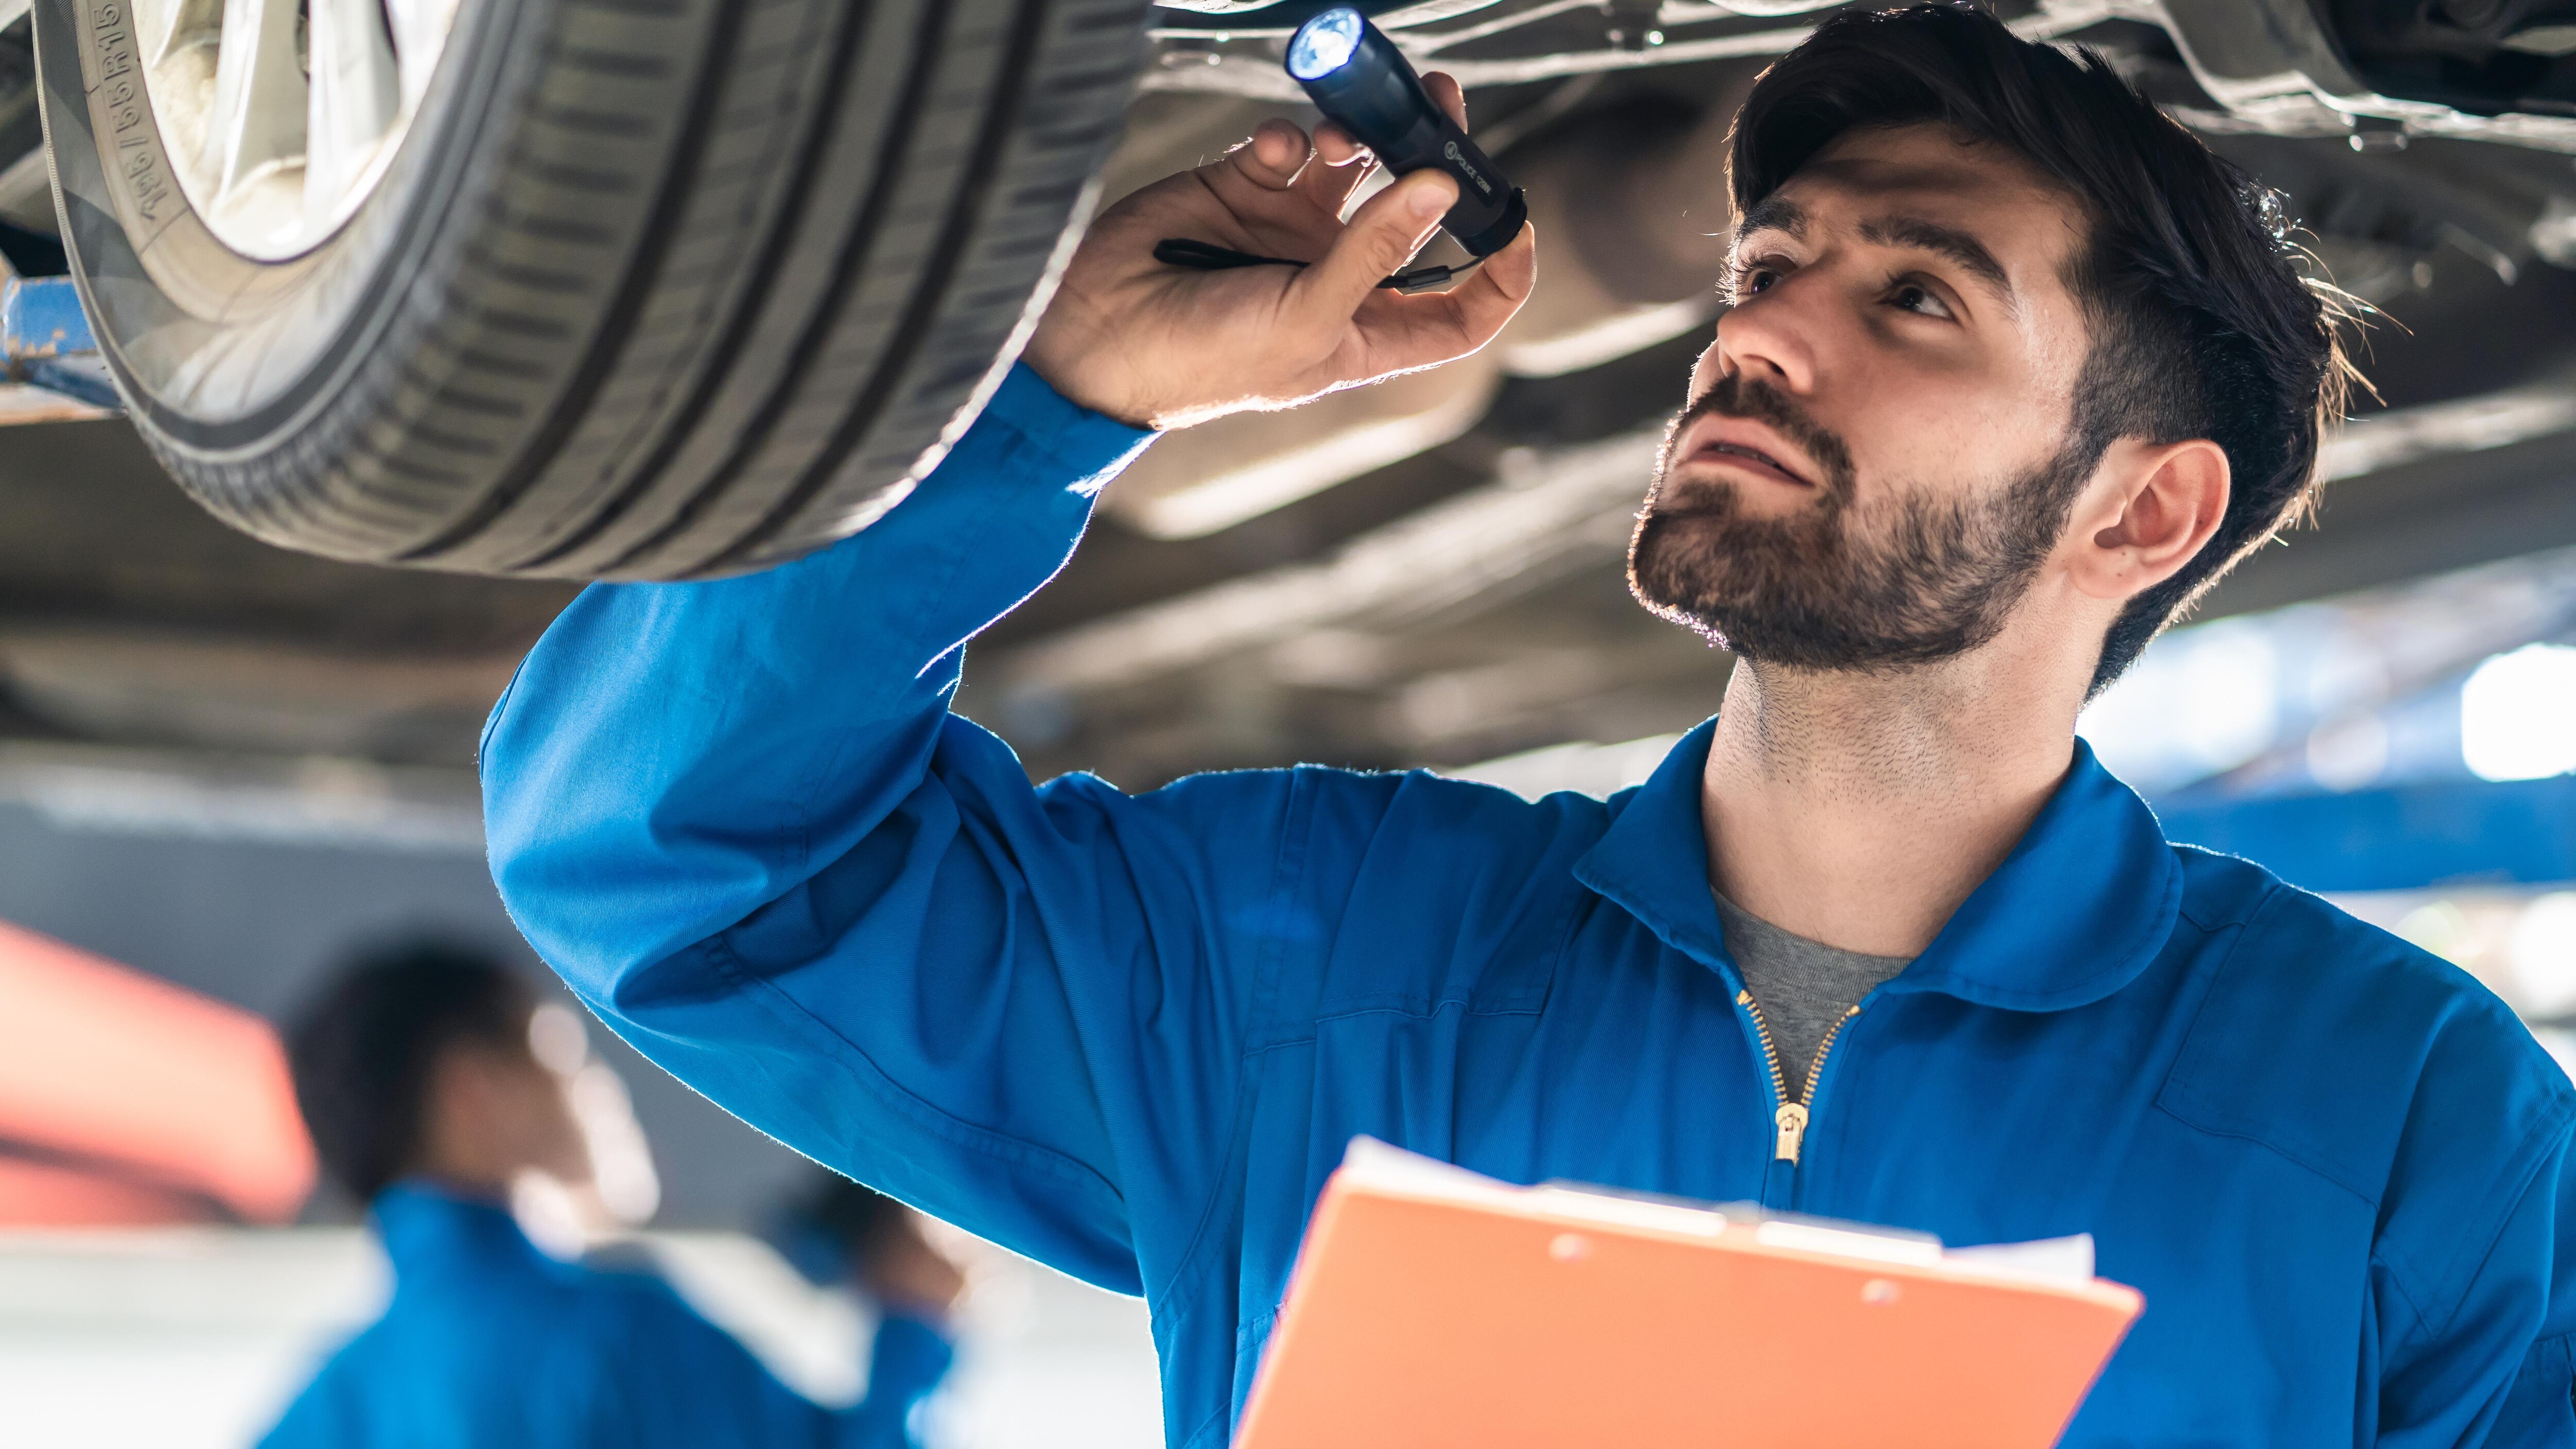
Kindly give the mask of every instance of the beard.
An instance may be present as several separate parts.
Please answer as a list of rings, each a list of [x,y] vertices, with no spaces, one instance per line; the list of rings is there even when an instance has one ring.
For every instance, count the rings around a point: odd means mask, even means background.
[[[1999,483],[1891,488],[1873,508],[1855,506],[1857,480],[1848,447],[1770,386],[1729,374],[1674,420],[1665,439],[1652,489],[1632,537],[1629,559],[1630,592],[1652,613],[1695,630],[1747,660],[1810,670],[1871,670],[1941,661],[1981,646],[1999,633],[2052,549],[2101,450],[2069,445],[2034,471]],[[1711,413],[1762,421],[1802,448],[1823,474],[1813,503],[1784,516],[1760,517],[1747,513],[1738,483],[1704,480],[1675,495],[1673,450],[1690,424]]]

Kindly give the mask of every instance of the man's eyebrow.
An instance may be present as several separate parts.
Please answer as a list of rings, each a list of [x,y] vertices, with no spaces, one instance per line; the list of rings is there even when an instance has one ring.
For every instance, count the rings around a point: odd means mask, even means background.
[[[1740,220],[1736,233],[1737,243],[1757,231],[1768,229],[1783,231],[1794,238],[1803,238],[1808,222],[1808,213],[1794,201],[1774,193],[1753,205]]]
[[[2011,308],[2019,302],[2005,269],[1983,243],[1965,231],[1919,218],[1898,216],[1867,221],[1859,229],[1860,236],[1874,244],[1908,247],[1941,255],[1986,283]]]

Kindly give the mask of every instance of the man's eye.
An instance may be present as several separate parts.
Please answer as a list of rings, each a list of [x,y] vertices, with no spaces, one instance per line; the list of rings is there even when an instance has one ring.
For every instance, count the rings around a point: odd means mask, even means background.
[[[1784,268],[1773,261],[1739,262],[1733,269],[1733,295],[1739,300],[1768,290],[1784,277]]]
[[[1918,283],[1900,283],[1891,292],[1889,300],[1901,309],[1932,317],[1947,318],[1953,315],[1945,303],[1929,289]]]

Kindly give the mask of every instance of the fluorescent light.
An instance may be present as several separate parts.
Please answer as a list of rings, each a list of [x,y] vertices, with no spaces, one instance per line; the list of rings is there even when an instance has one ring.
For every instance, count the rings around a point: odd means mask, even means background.
[[[2552,644],[2534,644],[2486,659],[2468,678],[2461,693],[2461,745],[2464,762],[2473,774],[2491,781],[2538,779],[2576,770],[2576,648]]]
[[[1534,801],[1561,789],[1602,798],[1645,781],[1678,743],[1680,736],[1668,733],[1614,744],[1579,742],[1545,747],[1440,772],[1448,777],[1496,785]]]
[[[2442,403],[2392,410],[2351,421],[2336,431],[2320,448],[2319,473],[2329,481],[2367,475],[2430,457],[2502,447],[2576,427],[2576,382],[2560,377],[2546,383]]]
[[[1228,470],[1169,493],[1126,504],[1125,513],[1148,536],[1169,541],[1213,534],[1452,440],[1472,428],[1491,403],[1492,388],[1470,385],[1429,410],[1330,432],[1312,444]]]
[[[2173,633],[2148,652],[2130,672],[2083,710],[2078,727],[2107,768],[2123,777],[2152,786],[2201,778],[2252,760],[2274,741],[2281,719],[2281,658],[2266,620],[2258,617],[2224,620]]]
[[[1591,324],[1564,335],[1507,345],[1500,358],[1505,371],[1516,378],[1550,378],[1596,367],[1708,325],[1719,310],[1714,293],[1667,304],[1614,312]]]
[[[2385,720],[2375,713],[2366,713],[2312,730],[2305,747],[2306,764],[2312,777],[2326,789],[2343,793],[2360,789],[2379,779],[2390,759],[2390,734]]]
[[[2544,1019],[2566,1016],[2576,1008],[2576,892],[2564,891],[2541,895],[2523,908],[2506,942],[2507,961],[2524,1015]]]
[[[1072,628],[1013,650],[999,662],[998,676],[1008,696],[1037,697],[1132,684],[1328,627],[1381,633],[1502,590],[1533,588],[1623,556],[1663,437],[1659,428],[1539,454],[1513,480],[1476,488],[1353,539],[1326,558],[1249,575]]]

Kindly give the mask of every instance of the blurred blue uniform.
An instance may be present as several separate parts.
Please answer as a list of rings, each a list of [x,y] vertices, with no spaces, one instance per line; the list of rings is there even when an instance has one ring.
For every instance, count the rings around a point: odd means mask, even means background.
[[[262,1443],[265,1449],[434,1449],[644,1449],[664,1445],[704,1449],[843,1446],[894,1449],[908,1445],[908,1413],[946,1373],[953,1351],[939,1331],[914,1319],[888,1315],[877,1333],[866,1401],[844,1412],[822,1408],[776,1381],[742,1345],[693,1311],[658,1276],[597,1270],[553,1260],[535,1248],[505,1211],[404,1182],[379,1195],[373,1211],[397,1280],[385,1315],[336,1352]]]

